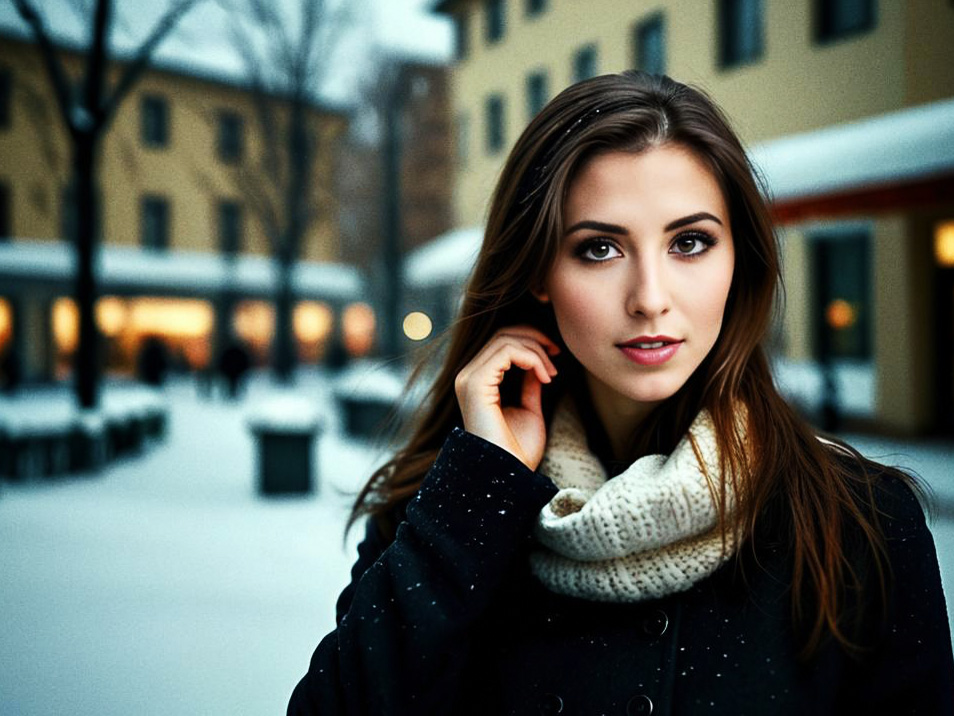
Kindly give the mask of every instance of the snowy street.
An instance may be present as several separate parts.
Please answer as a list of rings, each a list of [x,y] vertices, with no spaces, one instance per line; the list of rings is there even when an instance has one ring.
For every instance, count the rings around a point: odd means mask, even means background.
[[[303,375],[297,392],[323,406],[326,430],[316,444],[318,491],[313,496],[264,499],[257,496],[254,445],[245,423],[250,409],[269,387],[261,378],[238,404],[197,398],[194,384],[180,381],[169,386],[170,430],[164,442],[149,447],[143,456],[119,462],[98,475],[0,486],[0,713],[26,716],[64,713],[93,716],[169,714],[281,714],[319,639],[333,627],[335,598],[346,582],[360,528],[343,543],[343,529],[354,492],[387,456],[384,450],[343,438],[326,381],[318,374]],[[858,438],[852,442],[883,462],[909,465],[935,488],[942,505],[934,529],[949,603],[954,601],[954,444],[913,445]]]

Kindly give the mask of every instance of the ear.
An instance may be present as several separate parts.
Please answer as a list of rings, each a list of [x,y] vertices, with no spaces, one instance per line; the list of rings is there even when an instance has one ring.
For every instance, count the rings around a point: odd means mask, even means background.
[[[549,303],[550,299],[548,293],[541,287],[537,288],[531,289],[531,294],[541,303]]]

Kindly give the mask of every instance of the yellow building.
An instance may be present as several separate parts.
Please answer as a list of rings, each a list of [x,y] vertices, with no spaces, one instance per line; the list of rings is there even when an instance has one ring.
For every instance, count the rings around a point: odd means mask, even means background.
[[[819,368],[821,358],[833,365],[840,412],[871,428],[905,434],[954,431],[954,161],[950,147],[954,145],[954,4],[939,0],[439,0],[433,8],[456,22],[457,56],[452,81],[458,152],[454,199],[457,227],[481,226],[495,181],[510,147],[536,111],[564,87],[582,77],[634,68],[665,74],[705,89],[722,106],[772,182],[783,250],[787,302],[776,337],[779,377],[794,400],[816,409],[826,396]],[[853,166],[834,165],[834,155]]]
[[[227,288],[241,300],[233,317],[234,329],[264,356],[272,329],[270,300],[275,287],[268,239],[255,193],[248,188],[257,176],[264,145],[251,93],[236,79],[192,74],[164,66],[148,70],[123,102],[104,138],[99,169],[102,215],[102,258],[99,324],[110,340],[110,366],[130,370],[142,338],[156,334],[195,368],[209,362],[215,320],[214,300]],[[75,341],[75,310],[64,298],[73,290],[68,238],[74,218],[69,187],[70,147],[37,46],[9,33],[0,37],[0,354],[18,329],[24,337],[17,343],[27,373],[38,378],[55,372],[68,357]],[[336,146],[348,124],[348,114],[331,106],[315,106],[309,117],[319,139],[314,161],[316,217],[303,241],[294,286],[300,300],[295,323],[305,358],[314,358],[315,349],[328,334],[332,313],[360,294],[360,276],[351,268],[332,264],[338,257],[338,204],[335,185]],[[64,67],[76,78],[83,60],[76,52],[63,51]]]

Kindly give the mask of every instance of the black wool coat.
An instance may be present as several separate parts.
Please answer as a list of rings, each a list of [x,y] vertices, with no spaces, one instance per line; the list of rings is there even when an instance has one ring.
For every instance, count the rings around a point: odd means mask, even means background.
[[[456,428],[448,439],[390,544],[371,520],[349,583],[338,600],[338,627],[320,642],[288,705],[288,713],[350,716],[540,714],[628,716],[635,714],[954,714],[954,663],[950,631],[934,545],[917,499],[903,482],[889,475],[878,481],[876,496],[894,577],[885,619],[879,608],[862,633],[868,648],[860,658],[851,657],[831,641],[807,663],[798,660],[791,614],[791,560],[784,540],[765,533],[751,557],[737,557],[686,592],[639,604],[605,604],[548,592],[529,572],[528,554],[534,517],[557,491],[552,482],[491,443]]]

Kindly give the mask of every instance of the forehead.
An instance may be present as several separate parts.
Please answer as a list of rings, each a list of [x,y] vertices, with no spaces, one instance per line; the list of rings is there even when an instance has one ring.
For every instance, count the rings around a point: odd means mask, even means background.
[[[719,182],[705,163],[692,152],[681,145],[668,144],[637,152],[614,151],[596,154],[582,165],[571,182],[563,208],[564,220],[569,223],[598,214],[604,220],[639,217],[646,220],[658,219],[666,221],[703,210],[714,214],[728,224],[728,210]]]

